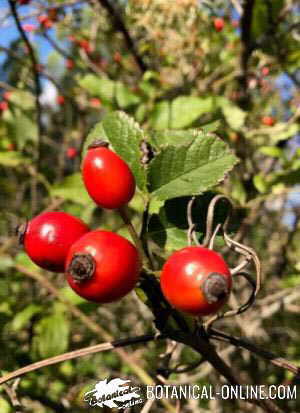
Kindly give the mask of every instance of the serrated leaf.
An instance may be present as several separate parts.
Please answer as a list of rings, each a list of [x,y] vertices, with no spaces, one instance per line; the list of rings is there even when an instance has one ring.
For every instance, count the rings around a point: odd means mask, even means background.
[[[59,197],[63,199],[72,201],[84,205],[88,204],[91,201],[85,188],[80,173],[76,173],[66,177],[63,181],[53,186],[50,191],[50,195],[53,197]]]
[[[118,111],[109,114],[103,119],[102,124],[104,132],[116,153],[118,153],[122,159],[128,163],[135,177],[137,185],[141,190],[146,190],[146,171],[140,161],[142,156],[140,148],[141,141],[144,139],[144,135],[143,131],[137,123],[130,117],[123,112]]]
[[[211,111],[213,107],[213,101],[212,97],[202,98],[190,96],[181,96],[172,101],[171,108],[171,128],[177,129],[184,128],[190,125],[202,115],[206,113]]]
[[[168,145],[181,145],[190,141],[195,138],[199,136],[200,131],[196,129],[178,130],[173,130],[168,129],[161,131],[152,131],[150,134],[150,142],[154,147],[158,149],[163,146]]]
[[[35,334],[33,340],[33,349],[36,356],[44,358],[51,357],[62,353],[66,351],[68,347],[70,328],[69,321],[63,312],[59,312],[44,318],[38,322],[35,326]]]
[[[208,190],[219,183],[233,167],[237,161],[237,159],[226,144],[216,136],[206,134],[199,132],[197,137],[187,144],[179,146],[167,146],[149,163],[149,176],[150,190],[151,194],[161,200],[165,200],[186,195],[196,195]]]
[[[98,122],[92,129],[86,138],[84,142],[82,153],[82,159],[83,159],[87,150],[88,146],[94,142],[94,141],[99,140],[108,141],[108,137],[106,135],[105,131],[104,131],[102,122]]]

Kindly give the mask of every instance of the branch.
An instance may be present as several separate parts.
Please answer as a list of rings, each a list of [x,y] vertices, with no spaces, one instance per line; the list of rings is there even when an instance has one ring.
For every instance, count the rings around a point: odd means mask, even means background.
[[[59,54],[64,58],[67,59],[72,59],[73,57],[66,52],[59,46],[55,40],[53,40],[49,34],[44,30],[42,34],[42,35],[49,43],[57,52]]]
[[[107,11],[111,18],[115,29],[123,34],[126,43],[129,50],[132,54],[136,62],[142,73],[147,70],[147,66],[141,57],[138,53],[134,42],[125,24],[120,15],[114,6],[107,0],[98,0],[99,4]]]
[[[58,289],[45,277],[40,273],[29,270],[25,267],[20,265],[15,265],[16,270],[39,282],[44,288],[54,296],[59,299],[59,301],[66,305],[70,313],[74,315],[76,319],[78,319],[92,332],[98,335],[98,337],[107,341],[112,341],[111,335],[98,324],[89,317],[62,295]],[[127,363],[135,373],[140,378],[143,383],[151,385],[153,381],[146,371],[141,367],[133,357],[120,348],[116,350],[116,352],[123,362]]]
[[[251,352],[264,359],[270,361],[274,365],[290,371],[298,376],[300,373],[300,368],[283,358],[277,356],[270,352],[260,348],[255,345],[247,340],[241,338],[228,335],[212,328],[211,333],[211,338],[218,340],[225,341],[237,347],[241,347]]]
[[[25,32],[22,27],[16,6],[16,2],[13,0],[9,0],[10,9],[16,25],[20,35],[24,42],[26,46],[31,60],[35,86],[35,94],[36,114],[38,130],[38,137],[37,160],[37,164],[40,165],[41,149],[43,133],[42,114],[42,109],[40,101],[40,97],[42,89],[38,72],[38,61],[36,57],[32,46]]]
[[[254,48],[251,38],[251,30],[253,11],[255,0],[245,0],[243,7],[243,13],[241,19],[241,32],[242,50],[240,58],[241,72],[240,82],[241,86],[242,95],[241,104],[246,103],[248,99],[248,94],[247,92],[248,88],[247,84],[248,70],[248,63],[251,55]]]
[[[30,364],[13,372],[7,374],[0,378],[0,385],[10,380],[41,368],[73,359],[81,357],[100,352],[111,350],[117,348],[140,343],[146,343],[153,340],[159,339],[163,339],[165,337],[162,335],[151,334],[153,335],[147,335],[139,336],[131,338],[116,340],[112,342],[103,343],[73,351],[49,358],[45,359],[41,361]]]
[[[241,39],[243,44],[243,48],[241,58],[241,65],[244,75],[246,75],[248,70],[248,62],[250,57],[253,50],[253,46],[251,38],[251,30],[253,11],[255,0],[245,0],[243,10],[241,21],[241,28],[242,32],[241,35]]]
[[[205,336],[201,336],[201,332],[197,337],[193,337],[193,342],[185,343],[191,346],[207,360],[216,370],[220,374],[232,385],[245,385],[235,374],[232,370],[218,354],[216,351],[214,346],[209,342]],[[247,399],[247,402],[255,405],[259,406],[267,412],[270,413],[284,413],[281,409],[270,400],[265,400]]]

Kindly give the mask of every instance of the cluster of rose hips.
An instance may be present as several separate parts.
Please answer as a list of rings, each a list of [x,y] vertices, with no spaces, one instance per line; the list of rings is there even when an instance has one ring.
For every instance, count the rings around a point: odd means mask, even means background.
[[[79,295],[88,300],[100,303],[105,303],[120,299],[132,290],[137,283],[142,266],[140,254],[136,247],[124,237],[110,231],[102,230],[92,230],[78,218],[64,212],[45,212],[32,219],[19,230],[20,239],[30,259],[43,269],[58,272],[65,272],[67,281],[72,289]],[[162,291],[167,301],[178,310],[199,316],[211,314],[217,311],[226,303],[232,284],[230,270],[222,257],[212,250],[198,246],[190,246],[173,253],[163,267],[160,280]],[[121,209],[132,199],[135,192],[135,179],[127,163],[108,147],[108,143],[97,141],[89,147],[83,160],[82,171],[83,182],[90,196],[99,207],[110,209]]]

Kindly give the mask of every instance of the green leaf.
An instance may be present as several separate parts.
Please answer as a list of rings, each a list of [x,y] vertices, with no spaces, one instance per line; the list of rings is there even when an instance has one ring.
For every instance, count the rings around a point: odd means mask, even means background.
[[[119,154],[122,159],[128,163],[136,179],[137,186],[144,191],[146,190],[146,171],[140,161],[142,154],[140,148],[141,141],[145,139],[143,131],[137,123],[130,117],[123,112],[118,111],[109,114],[103,119],[102,124],[103,129],[106,136],[115,151]]]
[[[69,321],[63,312],[58,312],[42,319],[35,325],[35,334],[33,340],[33,349],[34,353],[38,358],[42,357],[43,358],[51,357],[62,353],[66,351],[68,347],[70,328]]]
[[[253,15],[251,21],[251,34],[254,39],[259,39],[260,36],[264,35],[270,24],[270,21],[273,22],[277,21],[278,15],[284,4],[284,0],[278,0],[270,2],[270,7],[265,0],[256,0],[255,4],[254,2]],[[270,10],[271,12],[271,16],[269,16]]]
[[[107,76],[98,76],[91,74],[86,75],[78,81],[79,85],[86,90],[92,95],[100,98],[104,101],[112,102],[115,94],[115,89],[116,85],[114,81],[110,80]]]
[[[181,96],[172,101],[171,108],[171,128],[177,129],[184,128],[190,125],[202,115],[206,113],[211,111],[213,107],[213,101],[212,97],[202,98],[190,96]]]
[[[158,213],[151,216],[148,228],[148,235],[160,248],[167,252],[171,252],[177,250],[186,246],[188,242],[187,235],[188,230],[187,213],[187,208],[190,197],[182,197],[179,198],[168,200]],[[196,235],[198,239],[201,239],[206,230],[206,212],[210,201],[215,194],[208,192],[198,197],[197,196],[194,203],[192,213],[192,218],[196,225]],[[226,215],[226,208],[218,209],[215,217],[217,222],[224,222]],[[219,244],[219,240],[217,240],[215,244]]]
[[[272,127],[272,133],[270,134],[270,138],[271,142],[275,144],[276,143],[280,141],[285,140],[299,133],[299,125],[295,123],[293,123],[287,126],[285,123],[277,123],[276,127]]]
[[[218,101],[221,103],[221,108],[226,121],[231,128],[235,130],[238,130],[244,125],[247,114],[246,112],[245,112],[237,106],[233,104],[228,100],[224,98],[223,98]]]
[[[299,273],[297,274],[290,274],[285,276],[284,279],[281,280],[280,283],[283,289],[284,288],[293,288],[299,286]]]
[[[266,192],[268,188],[268,185],[265,179],[261,174],[258,174],[254,176],[253,181],[254,185],[259,192],[262,193]]]
[[[158,149],[163,146],[168,145],[181,145],[187,143],[192,140],[199,136],[202,131],[196,129],[178,130],[173,130],[168,129],[161,131],[152,131],[150,134],[150,142],[154,147]]]
[[[176,146],[167,146],[149,163],[149,173],[150,191],[153,195],[161,200],[165,200],[186,195],[196,195],[208,190],[223,180],[225,176],[233,167],[236,163],[237,159],[226,144],[216,136],[198,132],[197,136],[187,144]]]
[[[149,117],[149,122],[152,128],[156,130],[162,130],[166,129],[170,127],[170,120],[171,116],[170,107],[170,103],[167,101],[162,101],[157,103],[154,107],[154,108]]]
[[[0,152],[0,165],[2,165],[8,167],[18,167],[19,165],[31,163],[29,159],[23,156],[18,152],[14,151],[9,151],[11,152]]]
[[[259,151],[264,155],[276,158],[281,158],[283,155],[283,150],[275,146],[264,146],[259,149]]]
[[[25,309],[17,313],[15,317],[13,319],[11,325],[12,330],[17,331],[18,331],[25,327],[32,317],[40,312],[42,308],[41,306],[34,304],[29,304]]]
[[[116,99],[119,107],[124,109],[133,105],[135,105],[139,103],[140,102],[140,98],[132,92],[131,92],[129,88],[125,86],[122,82],[118,81],[116,84]]]
[[[76,173],[68,176],[58,184],[54,185],[50,191],[50,195],[53,197],[59,197],[63,199],[75,202],[84,205],[88,204],[91,200],[84,186],[80,173]]]
[[[216,120],[216,121],[211,122],[207,124],[201,125],[200,126],[201,131],[203,131],[207,133],[212,132],[216,132],[220,126],[221,123],[220,120]]]

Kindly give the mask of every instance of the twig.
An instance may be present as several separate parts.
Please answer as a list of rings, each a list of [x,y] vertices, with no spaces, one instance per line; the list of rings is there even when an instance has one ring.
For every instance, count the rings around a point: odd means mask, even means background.
[[[241,88],[243,92],[245,98],[247,98],[247,91],[248,63],[251,55],[254,48],[251,37],[251,30],[253,11],[255,0],[245,0],[243,10],[241,21],[241,32],[242,50],[240,58],[240,62],[242,73],[240,78]]]
[[[214,329],[210,329],[210,338],[218,340],[225,341],[235,346],[244,348],[262,358],[269,361],[274,365],[290,371],[298,376],[300,373],[300,368],[293,364],[289,361],[283,358],[277,356],[270,352],[260,348],[255,345],[247,340],[241,338],[228,335]]]
[[[116,8],[111,4],[109,0],[98,0],[98,2],[108,13],[111,17],[115,29],[123,34],[125,41],[129,50],[132,54],[137,64],[141,71],[141,72],[145,72],[147,70],[147,66],[141,57],[138,53],[134,42],[124,22]]]
[[[23,409],[21,404],[18,398],[17,393],[17,388],[19,384],[20,380],[21,379],[16,379],[12,385],[13,386],[8,386],[7,384],[3,384],[3,387],[9,398],[13,407],[15,408],[15,413],[23,413]]]
[[[112,341],[112,336],[97,323],[93,321],[90,317],[86,316],[80,309],[72,304],[69,300],[65,298],[55,286],[45,277],[40,273],[29,270],[25,267],[20,265],[15,265],[16,269],[25,275],[37,281],[47,290],[53,295],[59,299],[62,303],[66,305],[70,312],[78,319],[91,331],[96,334],[102,339],[108,341]],[[127,354],[122,348],[116,350],[116,352],[123,361],[128,364],[131,368],[143,382],[143,383],[151,385],[153,381],[146,371],[141,367],[138,364],[131,355]]]
[[[41,85],[38,70],[38,61],[36,57],[32,46],[25,32],[22,27],[16,6],[16,2],[13,0],[9,0],[10,9],[20,35],[24,42],[26,46],[31,60],[34,79],[35,85],[35,95],[36,113],[36,117],[38,129],[38,136],[37,159],[37,168],[40,163],[43,132],[42,115],[42,107],[40,101],[40,97],[42,89],[41,90]]]
[[[61,48],[49,35],[46,31],[43,31],[42,35],[50,44],[57,52],[59,54],[66,59],[72,59],[72,56],[70,55]]]
[[[103,343],[73,351],[49,358],[43,360],[38,362],[27,365],[27,366],[5,375],[2,377],[0,377],[0,385],[12,379],[47,366],[63,362],[69,360],[85,356],[96,353],[110,350],[130,345],[141,343],[146,343],[155,339],[162,339],[165,337],[162,335],[151,334],[153,335],[145,335],[131,338],[116,340],[112,342]]]

